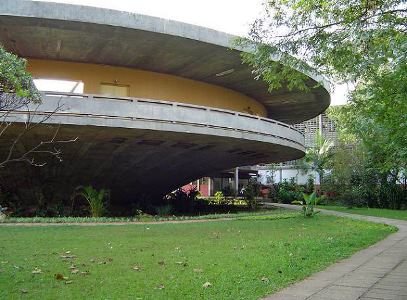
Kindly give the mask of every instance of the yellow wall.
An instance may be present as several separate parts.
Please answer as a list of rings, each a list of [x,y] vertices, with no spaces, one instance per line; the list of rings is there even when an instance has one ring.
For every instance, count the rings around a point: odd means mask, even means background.
[[[116,79],[118,84],[130,85],[130,96],[134,97],[163,100],[173,101],[233,110],[263,116],[267,115],[266,111],[263,105],[255,100],[241,93],[222,87],[184,78],[160,73],[150,72],[134,69],[92,64],[30,59],[28,61],[28,71],[32,73],[34,78],[70,80],[80,81],[84,81],[84,93],[95,94],[100,94],[100,83],[113,83]]]

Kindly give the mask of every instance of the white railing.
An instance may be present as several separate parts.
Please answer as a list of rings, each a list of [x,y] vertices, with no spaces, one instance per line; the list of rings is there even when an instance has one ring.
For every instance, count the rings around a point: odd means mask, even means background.
[[[304,138],[303,134],[292,126],[278,121],[262,117],[234,111],[190,104],[168,101],[127,97],[112,97],[99,95],[56,92],[41,92],[44,100],[40,107],[39,111],[46,113],[55,110],[56,103],[62,104],[62,109],[56,112],[55,115],[65,115],[123,119],[152,121],[176,124],[181,124],[213,128],[218,128],[250,133],[260,134],[274,137],[292,142],[303,146],[304,142]]]

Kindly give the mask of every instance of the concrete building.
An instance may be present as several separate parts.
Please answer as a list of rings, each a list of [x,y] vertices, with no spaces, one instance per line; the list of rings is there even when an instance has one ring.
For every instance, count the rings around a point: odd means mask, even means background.
[[[268,177],[273,179],[273,181],[277,183],[294,178],[295,182],[299,184],[306,184],[309,175],[314,176],[316,184],[319,184],[318,173],[310,171],[305,172],[298,168],[298,161],[294,160],[292,161],[282,162],[273,166],[273,171],[270,171],[268,166],[256,166],[252,168],[258,171],[263,183],[266,183]],[[315,147],[315,140],[318,131],[326,139],[331,140],[334,144],[334,148],[338,143],[338,133],[334,121],[327,116],[326,112],[316,117],[298,124],[295,124],[294,127],[304,134],[305,146],[307,148]]]
[[[43,91],[43,101],[34,114],[39,117],[54,110],[59,104],[63,107],[46,120],[46,124],[60,124],[59,137],[64,138],[78,137],[77,141],[63,146],[63,162],[50,162],[42,168],[34,168],[24,165],[3,170],[2,183],[20,190],[25,186],[44,184],[64,195],[69,195],[75,186],[90,184],[111,189],[112,198],[133,201],[145,193],[154,196],[163,195],[175,188],[204,176],[239,166],[293,160],[304,156],[304,136],[291,125],[316,117],[330,105],[329,84],[317,74],[308,74],[310,88],[318,81],[322,84],[306,92],[284,88],[269,93],[265,83],[254,79],[250,67],[241,63],[240,52],[250,50],[234,47],[234,36],[198,26],[132,13],[82,6],[33,1],[2,0],[0,7],[0,43],[8,50],[28,59],[28,69],[37,81],[53,79],[71,82],[74,88],[66,94],[57,90]],[[33,140],[44,138],[49,133],[43,125],[31,134]],[[25,120],[28,111],[15,112],[16,124]],[[8,150],[4,147],[0,147],[0,154]]]

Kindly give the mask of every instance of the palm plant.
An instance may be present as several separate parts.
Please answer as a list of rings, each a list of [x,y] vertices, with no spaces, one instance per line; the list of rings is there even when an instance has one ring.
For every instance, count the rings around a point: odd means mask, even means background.
[[[317,197],[315,192],[314,192],[309,195],[308,195],[304,193],[303,195],[304,201],[302,202],[303,204],[303,211],[304,217],[311,217],[315,215],[317,213],[319,213],[319,211],[315,212],[314,208],[317,204],[319,200],[319,198]]]
[[[91,186],[85,186],[87,187],[83,187],[81,192],[80,193],[87,201],[89,205],[90,210],[92,217],[101,217],[104,212],[105,208],[104,201],[108,194],[108,190],[105,189],[97,190]]]
[[[302,164],[301,168],[314,171],[318,173],[320,185],[322,185],[323,180],[324,176],[324,171],[327,165],[332,154],[331,151],[334,145],[333,141],[329,139],[325,139],[318,131],[315,137],[315,146],[307,149],[305,157],[302,161],[303,166]]]

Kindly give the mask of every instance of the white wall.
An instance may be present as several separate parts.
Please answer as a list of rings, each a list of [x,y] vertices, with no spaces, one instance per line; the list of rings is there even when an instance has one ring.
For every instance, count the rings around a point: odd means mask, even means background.
[[[317,172],[313,172],[309,171],[305,174],[299,170],[290,168],[286,168],[288,169],[278,169],[274,171],[274,176],[273,178],[275,183],[277,183],[281,182],[285,180],[289,181],[292,177],[294,177],[296,183],[302,185],[306,184],[308,179],[308,175],[312,174],[313,175],[315,180],[315,184],[319,184],[319,180]],[[267,184],[267,176],[270,176],[271,172],[267,170],[260,170],[258,171],[260,178],[262,184]]]

